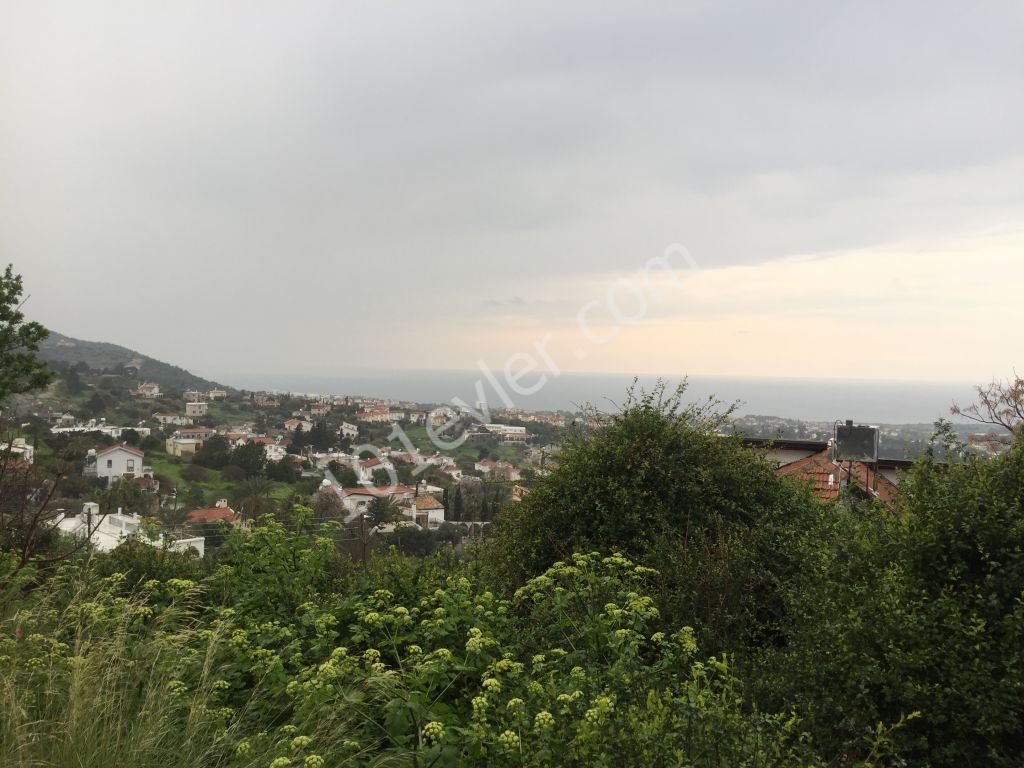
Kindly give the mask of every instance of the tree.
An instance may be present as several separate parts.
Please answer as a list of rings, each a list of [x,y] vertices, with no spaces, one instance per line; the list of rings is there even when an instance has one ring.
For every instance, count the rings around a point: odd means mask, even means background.
[[[236,465],[230,464],[221,469],[221,478],[225,481],[233,483],[243,482],[246,478],[246,471]]]
[[[182,479],[191,482],[203,482],[207,480],[208,476],[208,471],[201,466],[194,463],[183,468],[181,472]]]
[[[24,302],[21,298],[23,290],[22,277],[13,273],[13,266],[8,264],[0,281],[0,403],[10,395],[31,391],[46,386],[54,375],[46,363],[37,358],[36,353],[40,342],[48,337],[49,331],[37,322],[26,322],[21,311]]]
[[[268,462],[266,466],[266,474],[269,479],[290,484],[294,484],[297,479],[297,475],[295,462],[288,456],[285,457],[279,461],[273,462]]]
[[[68,369],[63,373],[63,378],[65,385],[68,394],[72,396],[80,394],[83,388],[78,371],[73,367]]]
[[[965,407],[954,404],[950,410],[953,415],[961,416],[975,422],[1006,430],[1010,434],[1003,437],[1005,443],[1014,442],[1024,423],[1024,378],[1015,374],[1014,379],[1005,381],[995,379],[987,385],[976,387],[978,401]]]
[[[453,521],[462,521],[464,518],[464,502],[461,490],[461,486],[456,486],[452,499],[451,513]]]
[[[328,427],[325,421],[321,420],[316,422],[310,431],[306,442],[318,451],[326,451],[331,447],[334,441],[334,435]]]
[[[203,491],[201,487],[193,485],[188,490],[186,496],[186,503],[189,509],[191,510],[205,507],[206,503],[205,493]]]
[[[1024,617],[1024,516],[1020,513],[1024,487],[1024,441],[1017,441],[1004,455],[989,459],[969,455],[960,463],[938,462],[931,449],[904,475],[894,509],[829,510],[830,536],[803,558],[803,568],[784,585],[792,608],[784,614],[785,643],[766,647],[754,662],[755,698],[768,705],[777,700],[810,715],[807,723],[830,754],[853,753],[864,732],[880,722],[893,722],[913,711],[921,714],[894,734],[894,745],[904,765],[957,766],[1019,766],[1024,764]]]
[[[138,484],[128,478],[120,478],[108,488],[93,493],[93,500],[100,505],[101,512],[105,514],[121,511],[132,514],[147,514],[156,501],[154,496],[143,491]]]
[[[650,393],[630,394],[621,412],[608,418],[602,428],[577,432],[566,439],[556,470],[542,480],[521,503],[511,504],[494,520],[495,538],[488,552],[491,565],[502,577],[500,583],[510,589],[579,551],[619,552],[661,572],[660,610],[670,622],[684,622],[698,630],[709,652],[735,648],[754,634],[771,632],[782,600],[777,583],[795,568],[790,545],[795,545],[820,515],[809,490],[778,476],[773,465],[743,446],[739,436],[725,437],[719,434],[729,412],[714,400],[683,406],[684,387],[669,395],[661,385]]]
[[[245,481],[237,487],[232,495],[235,506],[245,519],[254,519],[273,510],[274,504],[271,495],[273,491],[273,483],[265,477],[254,477]]]
[[[231,452],[229,443],[223,435],[215,434],[206,440],[193,458],[193,463],[202,466],[212,469],[223,469],[229,462]]]
[[[332,460],[327,467],[339,485],[343,487],[355,487],[358,483],[358,476],[355,471],[351,466]]]
[[[377,469],[372,472],[372,481],[375,486],[386,486],[390,484],[391,480],[390,473],[386,469],[380,468],[382,469]]]
[[[382,525],[393,522],[400,516],[400,509],[398,504],[392,496],[382,495],[372,499],[367,506],[367,511],[376,525]]]
[[[231,464],[241,467],[245,472],[247,477],[252,478],[261,473],[265,464],[265,448],[261,443],[255,442],[248,442],[234,449],[231,454]]]
[[[347,514],[346,508],[332,488],[320,490],[313,494],[312,506],[315,519],[320,520],[344,520]]]

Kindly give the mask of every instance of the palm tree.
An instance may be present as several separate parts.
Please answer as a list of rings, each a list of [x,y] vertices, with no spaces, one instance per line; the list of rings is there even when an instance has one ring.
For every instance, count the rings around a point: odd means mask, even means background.
[[[400,507],[393,497],[385,495],[381,495],[372,499],[367,506],[367,512],[373,520],[376,525],[383,525],[395,521],[400,514]]]
[[[234,490],[232,495],[234,504],[244,519],[250,520],[272,511],[274,504],[271,494],[274,488],[273,482],[264,477],[257,476],[242,482]]]

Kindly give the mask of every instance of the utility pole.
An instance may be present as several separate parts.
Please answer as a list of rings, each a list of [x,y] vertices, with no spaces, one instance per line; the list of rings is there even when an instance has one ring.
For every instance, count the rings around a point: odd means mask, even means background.
[[[368,564],[368,538],[365,528],[366,514],[364,513],[359,515],[360,525],[360,538],[362,554],[362,560],[364,567]]]

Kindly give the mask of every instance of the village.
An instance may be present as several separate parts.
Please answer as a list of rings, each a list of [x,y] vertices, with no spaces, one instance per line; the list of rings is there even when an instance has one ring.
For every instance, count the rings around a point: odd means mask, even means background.
[[[336,521],[341,536],[356,543],[356,553],[388,543],[423,554],[445,545],[460,547],[483,535],[503,506],[521,501],[536,482],[557,467],[559,449],[568,433],[599,427],[603,417],[592,414],[488,408],[478,401],[473,407],[406,402],[361,395],[252,392],[223,388],[163,388],[155,381],[132,381],[132,369],[98,372],[82,367],[64,370],[50,390],[58,396],[24,407],[23,435],[0,447],[29,465],[39,458],[50,472],[60,476],[53,497],[64,506],[54,520],[61,532],[89,537],[95,547],[108,552],[130,537],[175,550],[194,550],[200,557],[220,544],[228,530],[250,526],[266,513],[287,520],[298,504],[318,523]],[[872,463],[835,461],[827,424],[793,425],[780,419],[735,419],[736,428],[747,428],[746,444],[762,452],[780,473],[808,483],[822,500],[835,501],[844,487],[854,487],[887,503],[898,493],[899,471],[911,466],[908,458],[884,458]]]

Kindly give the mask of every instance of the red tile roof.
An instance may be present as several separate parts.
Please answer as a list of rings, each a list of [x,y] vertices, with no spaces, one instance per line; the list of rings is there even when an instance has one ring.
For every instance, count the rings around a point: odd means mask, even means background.
[[[144,453],[142,450],[123,444],[114,445],[98,451],[96,455],[100,456],[116,450],[124,450],[136,455],[143,457]]]
[[[197,509],[188,513],[187,520],[191,523],[210,523],[223,520],[230,523],[237,522],[240,518],[240,514],[229,508],[223,507]]]
[[[398,485],[390,489],[386,486],[363,486],[351,487],[342,489],[340,493],[343,498],[349,496],[358,495],[375,496],[402,495],[416,493],[415,487],[406,485]]]
[[[832,459],[829,448],[778,468],[776,473],[782,476],[793,476],[810,483],[813,491],[822,501],[833,501],[839,497],[840,487],[850,476],[849,464],[837,464]],[[876,487],[877,496],[884,502],[888,503],[898,495],[898,487],[883,475],[876,473],[872,467],[862,462],[852,462],[852,476],[854,484],[862,488]]]
[[[434,497],[429,495],[417,496],[413,501],[413,503],[417,510],[427,510],[444,509],[444,505]]]

